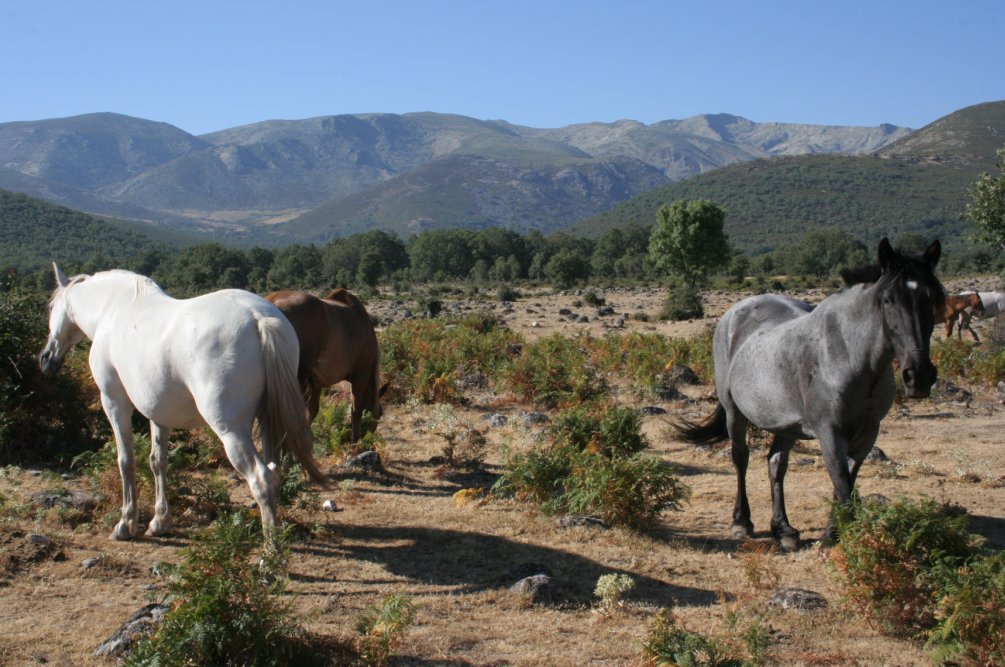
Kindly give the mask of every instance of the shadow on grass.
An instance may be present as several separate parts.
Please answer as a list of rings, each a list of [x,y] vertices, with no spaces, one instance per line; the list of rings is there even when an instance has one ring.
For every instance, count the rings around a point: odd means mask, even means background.
[[[456,587],[455,592],[469,593],[509,587],[520,578],[510,573],[515,567],[528,563],[543,565],[549,569],[567,601],[576,604],[589,604],[594,598],[593,591],[599,576],[617,573],[630,575],[637,583],[632,598],[659,606],[705,606],[715,604],[719,598],[714,591],[670,583],[604,564],[560,549],[512,541],[501,537],[475,532],[396,526],[345,526],[340,529],[339,543],[333,546],[313,544],[296,547],[297,551],[307,551],[320,556],[345,557],[378,564],[390,574],[428,585]]]

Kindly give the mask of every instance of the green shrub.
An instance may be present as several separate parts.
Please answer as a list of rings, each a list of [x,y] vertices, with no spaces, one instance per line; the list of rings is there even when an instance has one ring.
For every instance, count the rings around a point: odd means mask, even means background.
[[[687,365],[706,383],[712,383],[714,371],[711,349],[712,329],[708,328],[702,335],[687,339],[666,337],[662,335],[633,332],[625,334],[609,334],[603,338],[589,341],[589,348],[596,364],[605,371],[631,378],[631,383],[637,394],[659,396],[668,389],[667,385],[668,371],[676,365]]]
[[[598,295],[594,290],[588,290],[583,294],[582,301],[588,305],[595,307],[606,304],[606,300]]]
[[[677,321],[695,319],[703,317],[704,313],[700,291],[683,285],[679,285],[672,288],[659,314],[661,320]]]
[[[389,381],[389,400],[402,400],[412,397],[428,403],[460,403],[465,399],[458,380],[467,374],[482,374],[491,380],[496,380],[503,374],[513,350],[519,346],[521,339],[506,328],[493,315],[475,314],[461,318],[426,320],[408,320],[396,323],[380,331],[379,338],[382,354],[382,368],[385,379]]]
[[[520,297],[520,293],[509,285],[503,284],[497,288],[496,295],[496,300],[500,302],[512,302],[518,300]]]
[[[659,612],[650,623],[642,643],[642,652],[645,665],[655,667],[670,665],[682,667],[741,667],[742,661],[730,655],[729,650],[716,640],[688,630],[678,624],[676,617],[668,610],[664,609]]]
[[[272,548],[262,550],[257,558],[255,553],[262,540],[257,522],[243,515],[225,516],[202,532],[192,546],[181,551],[182,559],[169,585],[171,609],[153,635],[139,642],[126,659],[126,665],[285,665],[320,664],[319,657],[306,649],[307,638],[289,607],[281,598],[286,586],[285,568],[287,553],[284,534],[276,532]]]
[[[869,618],[874,620],[886,631],[897,636],[913,636],[936,625],[936,603],[947,572],[953,572],[976,555],[975,539],[966,529],[966,514],[953,515],[932,500],[907,500],[891,503],[855,499],[833,507],[832,520],[840,536],[840,543],[832,550],[831,562],[843,581],[847,598]]]
[[[576,403],[598,397],[607,391],[606,381],[598,371],[587,355],[581,341],[556,334],[539,340],[525,347],[522,354],[513,361],[506,374],[506,387],[522,400],[547,408],[553,408],[563,403]]]
[[[319,404],[319,410],[312,425],[314,449],[315,454],[321,456],[342,455],[345,445],[351,442],[352,431],[351,418],[351,401],[340,400],[324,391]]]
[[[978,557],[959,570],[945,573],[941,578],[944,582],[936,613],[939,623],[931,632],[929,645],[935,649],[938,664],[951,663],[976,666],[1005,664],[1005,552],[998,552]]]
[[[414,621],[418,609],[408,596],[394,594],[384,598],[379,606],[372,607],[355,618],[355,625],[359,638],[359,655],[363,664],[369,666],[382,666],[388,663],[401,643],[404,634]]]
[[[690,495],[690,491],[673,469],[661,460],[640,453],[627,458],[593,455],[578,459],[565,483],[564,503],[570,513],[598,516],[612,525],[623,525],[635,529],[645,529],[655,524],[663,511],[680,508]]]
[[[0,464],[68,460],[76,454],[97,447],[109,431],[101,410],[89,411],[88,407],[96,399],[96,391],[86,365],[86,355],[69,354],[61,374],[45,378],[36,359],[45,343],[48,329],[47,304],[45,296],[40,293],[19,288],[0,287]]]
[[[971,356],[973,352],[973,344],[953,338],[946,339],[937,336],[933,336],[930,354],[932,361],[936,365],[940,378],[963,378],[968,376],[971,366]]]
[[[601,454],[610,458],[618,456],[629,456],[646,448],[648,444],[641,432],[641,418],[637,412],[628,408],[585,403],[558,414],[550,429],[550,433],[558,445],[569,446],[579,451]]]
[[[546,446],[521,453],[511,454],[505,462],[505,470],[493,487],[493,494],[531,501],[542,506],[549,513],[555,511],[559,508],[558,500],[563,490],[563,483],[572,470],[572,460],[577,452],[567,447]]]

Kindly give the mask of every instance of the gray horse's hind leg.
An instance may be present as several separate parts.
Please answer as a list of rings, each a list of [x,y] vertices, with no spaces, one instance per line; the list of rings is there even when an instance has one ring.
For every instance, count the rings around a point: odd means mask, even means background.
[[[733,407],[726,407],[727,428],[731,443],[731,456],[737,478],[737,491],[734,506],[731,533],[734,538],[743,539],[752,536],[754,528],[750,516],[750,510],[746,490],[746,475],[749,459],[749,449],[746,442],[747,419]]]
[[[771,484],[772,503],[773,507],[771,525],[772,536],[779,541],[782,548],[788,551],[793,551],[799,548],[799,532],[790,525],[786,513],[784,495],[784,480],[787,470],[789,453],[795,442],[793,439],[775,435],[768,455],[769,473]]]

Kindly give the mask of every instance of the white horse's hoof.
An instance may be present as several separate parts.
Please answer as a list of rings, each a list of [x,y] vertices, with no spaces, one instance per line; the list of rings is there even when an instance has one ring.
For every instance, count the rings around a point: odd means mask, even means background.
[[[117,541],[123,541],[132,539],[134,536],[134,531],[129,528],[126,524],[120,522],[112,532],[110,535],[110,539]]]
[[[145,533],[146,536],[155,537],[169,535],[173,529],[170,521],[162,522],[157,522],[156,519],[151,521]]]

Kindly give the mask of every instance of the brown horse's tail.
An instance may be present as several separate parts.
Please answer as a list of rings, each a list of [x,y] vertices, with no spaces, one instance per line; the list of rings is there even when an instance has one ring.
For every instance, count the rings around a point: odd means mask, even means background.
[[[726,411],[720,401],[713,413],[700,422],[695,422],[679,417],[672,421],[671,425],[675,433],[684,440],[691,443],[701,445],[708,445],[728,439],[728,432],[726,426]]]
[[[284,320],[272,317],[263,317],[258,320],[259,335],[262,343],[265,366],[266,393],[258,412],[258,424],[267,460],[274,460],[274,453],[268,450],[278,442],[301,465],[312,480],[324,486],[328,486],[328,481],[313,458],[313,440],[310,423],[306,415],[297,377],[297,356],[289,349],[297,340],[291,326]],[[283,330],[284,325],[290,329],[287,333]]]

